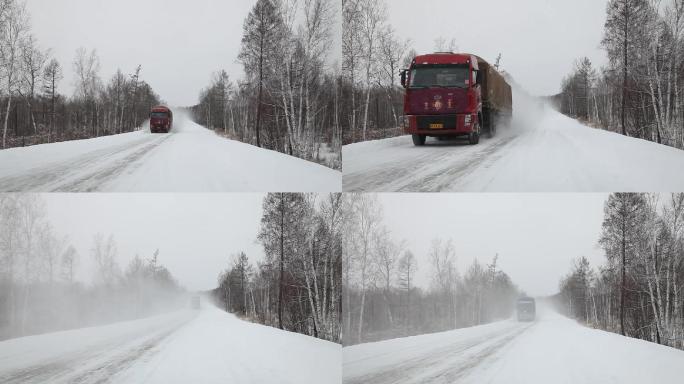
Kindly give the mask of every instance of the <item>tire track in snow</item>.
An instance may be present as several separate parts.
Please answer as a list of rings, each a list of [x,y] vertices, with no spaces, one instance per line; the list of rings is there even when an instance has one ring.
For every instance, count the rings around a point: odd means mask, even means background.
[[[86,175],[79,178],[58,188],[62,191],[77,192],[93,192],[98,190],[101,186],[107,182],[115,179],[126,171],[130,172],[137,168],[141,165],[139,161],[150,152],[161,145],[172,137],[171,134],[167,134],[161,139],[134,149],[131,153],[122,158],[110,162],[106,167],[96,169]]]
[[[438,192],[450,189],[451,186],[458,183],[461,178],[475,171],[478,167],[493,163],[501,157],[501,150],[513,142],[517,137],[511,136],[496,141],[479,151],[475,152],[472,156],[468,156],[465,161],[457,163],[445,164],[445,166],[426,175],[420,180],[415,181],[401,187],[397,192],[410,192],[414,191],[427,192]]]
[[[343,190],[350,192],[382,191],[387,192],[435,192],[447,190],[464,176],[474,171],[481,166],[486,166],[499,159],[501,150],[506,147],[519,136],[508,132],[506,135],[498,136],[492,139],[485,139],[478,145],[473,146],[459,142],[449,141],[442,143],[432,143],[424,147],[412,148],[406,148],[406,156],[390,163],[377,164],[374,168],[358,172],[345,172],[343,176]]]
[[[6,177],[0,179],[0,189],[9,192],[27,192],[37,190],[55,192],[90,192],[95,191],[104,183],[123,173],[128,168],[132,166],[146,154],[170,138],[172,134],[157,137],[150,135],[133,142],[129,142],[97,150],[75,158],[65,160],[43,167],[37,168],[20,175]]]
[[[138,361],[146,358],[155,353],[154,348],[169,337],[173,335],[192,319],[185,319],[155,333],[148,337],[138,341],[125,340],[69,355],[39,365],[5,373],[0,376],[0,383],[6,384],[47,383],[93,384],[110,383],[112,377],[128,368]]]
[[[514,340],[534,325],[531,324],[488,334],[483,337],[448,346],[434,349],[419,357],[399,362],[391,367],[384,367],[381,371],[350,378],[343,378],[344,384],[363,384],[367,383],[380,384],[412,384],[435,383],[455,383],[467,375],[473,368],[486,363],[487,359]],[[371,357],[352,361],[351,364],[379,357],[379,354]],[[391,353],[401,354],[410,348],[403,350],[396,350]]]

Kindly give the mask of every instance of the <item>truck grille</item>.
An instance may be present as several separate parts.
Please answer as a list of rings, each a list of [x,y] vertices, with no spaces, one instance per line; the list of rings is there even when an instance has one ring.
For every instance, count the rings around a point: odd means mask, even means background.
[[[443,124],[444,129],[457,129],[457,115],[439,115],[437,116],[417,116],[417,121],[418,129],[423,130],[427,130],[431,129],[431,124]]]

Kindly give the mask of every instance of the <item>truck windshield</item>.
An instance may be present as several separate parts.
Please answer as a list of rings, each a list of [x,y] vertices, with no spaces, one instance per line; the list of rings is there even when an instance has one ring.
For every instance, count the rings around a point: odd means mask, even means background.
[[[160,119],[164,119],[168,118],[168,114],[165,112],[155,112],[151,113],[151,118]]]
[[[517,305],[519,313],[520,312],[524,312],[533,313],[535,310],[535,303],[532,301],[519,301]]]
[[[432,87],[461,88],[468,88],[470,80],[468,65],[427,65],[414,67],[411,72],[411,78],[409,88],[428,88]]]

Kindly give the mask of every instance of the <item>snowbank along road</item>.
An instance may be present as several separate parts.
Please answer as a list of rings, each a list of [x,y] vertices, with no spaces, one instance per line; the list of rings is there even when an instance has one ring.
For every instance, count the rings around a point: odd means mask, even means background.
[[[146,319],[104,326],[21,338],[0,342],[0,382],[6,384],[23,383],[161,383],[249,383],[316,384],[337,383],[341,382],[340,345],[243,321],[212,306],[198,311],[189,310]]]
[[[147,130],[93,139],[41,145],[0,151],[0,192],[221,192],[259,192],[272,191],[295,192],[333,192],[341,190],[341,173],[320,165],[282,154],[220,137],[193,122],[181,113],[177,113],[173,131],[169,134],[152,134]]]
[[[426,147],[414,147],[410,136],[348,145],[343,148],[343,187],[345,191],[409,192],[592,192],[639,191],[669,192],[684,189],[684,151],[584,126],[514,89],[514,117],[511,127],[501,128],[494,139],[482,138],[479,145],[469,146],[467,140],[439,141],[429,138]]]
[[[343,383],[406,384],[486,383],[499,384],[567,383],[578,384],[616,383],[629,384],[660,383],[681,383],[681,368],[684,364],[684,351],[585,327],[550,310],[539,307],[537,322],[523,323],[512,320],[448,332],[391,340],[343,348]]]

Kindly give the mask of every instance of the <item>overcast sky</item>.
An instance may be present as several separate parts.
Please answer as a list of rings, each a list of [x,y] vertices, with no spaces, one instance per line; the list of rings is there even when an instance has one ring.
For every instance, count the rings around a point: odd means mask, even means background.
[[[607,63],[606,55],[600,48],[605,20],[606,0],[575,0],[571,1],[553,0],[478,0],[474,1],[454,0],[387,0],[390,22],[402,37],[411,39],[414,47],[418,53],[434,52],[436,37],[444,37],[447,41],[454,38],[459,51],[473,53],[493,62],[498,54],[502,52],[502,68],[511,73],[518,83],[534,95],[547,95],[559,93],[562,78],[571,71],[575,59],[587,55],[598,67]]]
[[[228,266],[232,254],[243,250],[253,262],[263,259],[263,248],[256,240],[261,218],[263,194],[43,194],[46,203],[49,219],[60,235],[67,235],[80,254],[80,264],[78,275],[82,281],[89,281],[93,265],[90,253],[94,234],[114,235],[118,248],[118,262],[123,269],[136,254],[148,259],[158,247],[160,251],[160,262],[168,268],[184,287],[193,290],[215,289],[218,273]]]
[[[608,195],[596,194],[481,194],[379,194],[384,210],[385,223],[396,240],[405,239],[408,247],[418,259],[418,277],[420,285],[428,288],[431,271],[428,254],[434,238],[452,239],[455,246],[459,273],[463,274],[476,258],[483,265],[491,262],[495,254],[499,254],[498,264],[520,288],[533,296],[556,294],[560,277],[567,274],[575,258],[586,256],[594,267],[604,263],[604,252],[597,246],[603,219],[603,206]]]
[[[242,65],[236,62],[240,49],[244,21],[256,0],[61,0],[28,0],[27,4],[31,17],[33,30],[42,48],[50,48],[64,68],[65,76],[60,88],[61,92],[71,96],[73,92],[73,75],[72,64],[77,48],[97,49],[101,62],[101,77],[107,82],[119,67],[126,73],[132,73],[138,65],[142,65],[142,76],[165,101],[174,106],[186,106],[196,104],[201,89],[209,84],[212,72],[225,68],[233,80],[243,77]],[[338,42],[330,60],[341,55]]]

